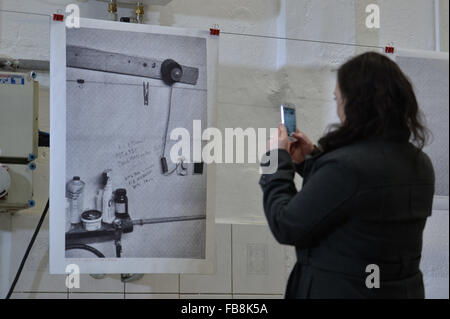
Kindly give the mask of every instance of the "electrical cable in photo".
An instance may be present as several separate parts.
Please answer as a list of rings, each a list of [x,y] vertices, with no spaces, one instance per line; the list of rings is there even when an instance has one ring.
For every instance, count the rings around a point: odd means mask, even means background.
[[[187,168],[181,159],[171,171],[169,171],[166,155],[165,157],[166,152],[167,139],[169,132],[170,121],[172,108],[173,90],[173,86],[171,84],[169,94],[169,102],[167,115],[164,134],[163,137],[162,150],[161,155],[161,159],[162,171],[165,176],[169,176],[177,172],[177,175],[182,176],[187,176]]]

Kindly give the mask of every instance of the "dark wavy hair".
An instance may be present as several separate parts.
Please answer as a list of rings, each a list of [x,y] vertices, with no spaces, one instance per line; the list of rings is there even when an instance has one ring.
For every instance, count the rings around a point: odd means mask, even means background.
[[[396,63],[384,55],[372,51],[355,57],[348,61],[339,68],[337,76],[337,82],[345,103],[345,123],[332,125],[329,129],[328,133],[319,140],[319,144],[323,151],[330,151],[349,144],[371,137],[380,137],[388,139],[402,139],[409,140],[421,150],[427,142],[429,133],[422,121],[422,117],[414,91],[411,83]]]

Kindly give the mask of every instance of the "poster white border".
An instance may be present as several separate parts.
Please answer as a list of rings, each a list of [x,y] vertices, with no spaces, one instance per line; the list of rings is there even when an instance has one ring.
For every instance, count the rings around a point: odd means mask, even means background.
[[[215,203],[215,165],[208,165],[207,170],[206,238],[205,253],[205,259],[151,258],[91,258],[87,259],[65,258],[65,215],[66,203],[65,199],[66,145],[66,28],[65,23],[57,21],[50,21],[50,129],[51,147],[50,170],[50,239],[49,266],[51,274],[65,274],[67,265],[74,264],[79,266],[81,273],[89,274],[98,273],[108,274],[123,273],[163,273],[167,274],[178,273],[208,274],[213,272],[216,257],[215,250],[215,215],[214,211]],[[207,93],[208,127],[215,126],[216,122],[216,93],[218,54],[218,37],[210,35],[209,31],[139,24],[132,24],[100,20],[86,19],[82,18],[79,23],[81,28],[165,34],[205,38],[207,45],[207,68],[208,72]]]

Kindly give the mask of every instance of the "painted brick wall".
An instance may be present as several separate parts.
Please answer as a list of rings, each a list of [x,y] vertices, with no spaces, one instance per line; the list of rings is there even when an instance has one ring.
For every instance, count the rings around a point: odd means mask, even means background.
[[[173,0],[167,7],[149,6],[146,15],[148,23],[162,25],[208,29],[213,23],[228,32],[378,45],[384,45],[389,42],[405,48],[434,50],[434,2],[430,0],[387,1],[321,0]],[[299,126],[315,140],[320,136],[328,123],[336,120],[335,109],[332,93],[334,82],[331,70],[348,57],[360,51],[352,47],[338,46],[223,34],[221,38],[218,84],[218,127],[276,127],[279,115],[277,104],[290,100],[299,106]],[[123,284],[118,276],[110,276],[99,281],[83,275],[80,290],[68,291],[65,287],[65,277],[48,275],[48,221],[40,234],[16,290],[15,298],[215,298],[228,297],[281,298],[289,271],[295,261],[292,248],[277,245],[265,225],[219,225],[217,233],[217,267],[214,275],[147,275],[139,282]],[[17,58],[49,59],[49,27],[47,15],[72,2],[80,4],[83,17],[106,18],[105,3],[93,0],[86,1],[42,0],[0,0],[0,54]],[[48,167],[50,152],[41,148],[34,184],[35,193],[38,204],[35,209],[11,215],[0,216],[0,295],[4,294],[17,267],[48,196]],[[252,212],[244,222],[248,224],[259,223],[262,219],[261,199],[257,183],[257,169],[253,166],[219,166],[218,171],[216,213],[223,223],[231,222],[227,217],[229,211],[243,211]],[[436,211],[427,226],[424,239],[424,260],[422,265],[428,298],[448,298],[448,256],[449,230],[448,211]],[[41,131],[49,131],[49,74],[38,75],[41,86],[39,123]],[[369,32],[364,26],[364,3],[380,3],[382,13],[381,30]],[[266,258],[255,260],[248,260],[253,249],[264,249]],[[448,39],[448,2],[447,11],[440,16],[445,26],[441,39]],[[130,9],[121,8],[118,15],[130,15]],[[244,197],[237,189],[249,190]],[[239,181],[229,176],[244,176]]]

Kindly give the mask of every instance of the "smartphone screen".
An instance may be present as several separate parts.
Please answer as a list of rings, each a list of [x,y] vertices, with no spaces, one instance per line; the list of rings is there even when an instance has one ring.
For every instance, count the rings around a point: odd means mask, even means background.
[[[285,126],[287,130],[289,136],[291,137],[294,132],[296,132],[296,118],[295,109],[293,105],[282,105],[281,108],[281,112],[282,122]]]

